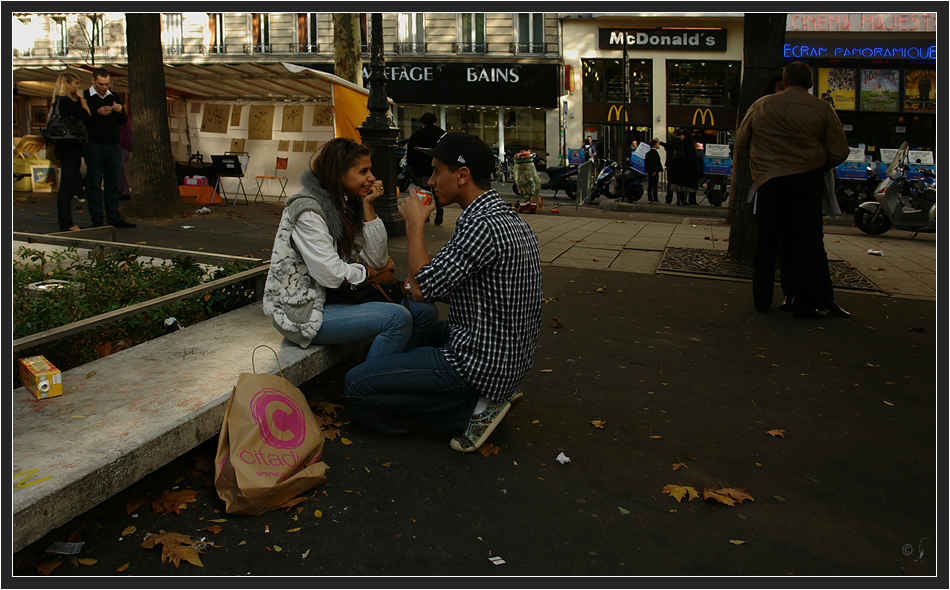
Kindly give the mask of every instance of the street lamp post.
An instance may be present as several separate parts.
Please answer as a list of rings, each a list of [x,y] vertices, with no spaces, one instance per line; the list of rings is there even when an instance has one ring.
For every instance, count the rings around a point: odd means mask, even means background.
[[[405,223],[397,212],[397,176],[396,145],[399,129],[390,123],[388,98],[386,93],[385,60],[383,52],[382,27],[382,15],[374,12],[371,17],[372,28],[371,35],[371,58],[369,80],[368,117],[358,129],[363,143],[372,150],[373,173],[375,177],[383,182],[385,193],[375,201],[375,209],[378,216],[382,219],[390,237],[397,237],[406,235]]]

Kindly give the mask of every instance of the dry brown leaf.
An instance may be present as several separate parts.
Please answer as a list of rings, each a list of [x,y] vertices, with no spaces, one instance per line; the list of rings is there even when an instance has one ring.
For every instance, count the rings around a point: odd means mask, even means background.
[[[562,322],[556,317],[555,317],[551,319],[550,324],[552,328],[562,328],[563,326]]]
[[[52,560],[54,561],[40,563],[35,566],[39,572],[43,575],[48,575],[54,570],[62,564],[62,560]]]
[[[785,436],[785,431],[781,429],[772,429],[766,432],[773,437],[779,437],[784,438]]]
[[[193,547],[196,543],[190,536],[176,533],[168,533],[163,531],[156,535],[150,535],[146,537],[141,546],[146,549],[154,548],[158,544],[162,544],[162,564],[166,561],[171,561],[177,568],[182,560],[202,568],[203,567],[199,555],[203,552]]]
[[[688,466],[681,462],[679,462],[672,465],[672,469],[675,471],[682,467],[684,468],[688,468]]]
[[[746,544],[746,541],[740,540],[730,540],[729,543],[736,545]]]
[[[124,511],[125,509],[126,514],[131,514],[135,512],[138,508],[147,503],[147,499],[141,499],[129,503],[124,506]]]
[[[606,422],[601,420],[594,420],[590,422],[590,423],[597,428],[601,429],[605,428]]]
[[[204,527],[200,530],[205,530],[213,533],[216,534],[220,533],[223,529],[220,525],[210,525],[212,526]]]
[[[704,500],[708,500],[712,499],[732,507],[737,501],[740,505],[746,500],[755,501],[750,495],[746,494],[744,489],[728,488],[722,488],[718,489],[705,489],[703,496]]]
[[[124,537],[134,534],[137,529],[134,525],[129,525],[131,526],[128,526],[122,531],[121,536]]]
[[[605,292],[607,287],[605,286],[602,287],[597,289],[596,292],[600,293],[604,293]]]
[[[699,497],[698,493],[692,486],[684,486],[676,484],[669,484],[663,488],[662,492],[670,495],[680,503],[683,498],[688,496],[688,502]]]
[[[118,572],[122,572],[128,569],[130,565],[130,562],[126,562],[128,563],[124,564],[115,570]]]
[[[165,490],[160,498],[152,502],[152,507],[155,514],[170,514],[172,513],[179,514],[182,507],[186,504],[196,501],[196,495],[200,492],[193,490],[186,489],[175,491]]]
[[[81,558],[77,559],[77,561],[80,565],[84,565],[89,566],[94,565],[98,561],[97,559],[87,558]]]
[[[496,446],[489,444],[484,444],[480,447],[479,451],[483,456],[487,457],[492,454],[499,454],[500,448]]]

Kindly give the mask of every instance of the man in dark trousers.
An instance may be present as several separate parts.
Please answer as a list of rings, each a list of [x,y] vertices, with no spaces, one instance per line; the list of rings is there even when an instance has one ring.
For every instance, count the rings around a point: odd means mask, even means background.
[[[411,170],[414,183],[421,187],[427,187],[428,180],[432,173],[431,156],[425,155],[416,148],[434,148],[441,137],[445,135],[445,131],[436,124],[437,118],[433,113],[427,112],[421,116],[420,121],[424,126],[411,136],[407,144],[407,162]],[[436,201],[437,205],[436,211],[435,224],[440,225],[443,220],[443,206]]]
[[[660,144],[658,138],[653,138],[650,143],[651,149],[646,155],[644,164],[646,174],[648,178],[648,189],[647,193],[649,202],[658,202],[658,188],[659,174],[664,169],[657,149]]]
[[[87,171],[87,196],[88,207],[93,227],[100,227],[105,222],[117,228],[134,228],[135,225],[122,219],[119,209],[119,182],[122,164],[122,154],[120,142],[120,127],[127,122],[127,115],[123,107],[121,97],[110,91],[111,78],[107,70],[98,67],[93,73],[93,85],[83,93],[91,115],[88,127],[88,138],[84,154]]]
[[[753,181],[757,189],[755,212],[758,237],[754,257],[753,282],[753,299],[756,311],[769,312],[773,294],[778,242],[788,240],[797,285],[793,305],[794,316],[800,318],[822,318],[832,313],[844,317],[851,315],[835,303],[823,238],[822,215],[822,180],[826,171],[846,160],[850,150],[842,125],[831,105],[808,92],[813,80],[811,66],[802,62],[791,62],[783,70],[786,91],[761,97],[749,109],[736,132],[735,151],[749,154]],[[735,167],[732,176],[737,178]]]

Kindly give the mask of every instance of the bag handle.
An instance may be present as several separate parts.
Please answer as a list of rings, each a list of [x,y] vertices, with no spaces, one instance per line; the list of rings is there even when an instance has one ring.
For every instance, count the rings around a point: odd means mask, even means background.
[[[283,379],[282,368],[280,364],[279,355],[270,346],[266,345],[257,345],[252,352],[252,370],[256,375],[256,370],[254,360],[254,355],[259,348],[266,348],[270,350],[274,354],[277,361],[280,372],[281,379],[282,377]]]

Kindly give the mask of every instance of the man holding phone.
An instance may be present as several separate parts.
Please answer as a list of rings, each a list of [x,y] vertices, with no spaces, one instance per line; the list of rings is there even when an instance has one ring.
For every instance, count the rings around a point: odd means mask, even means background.
[[[122,155],[120,141],[120,127],[127,122],[127,115],[123,107],[121,97],[110,91],[111,78],[109,72],[103,68],[97,68],[93,73],[93,85],[83,93],[91,115],[88,127],[88,137],[84,154],[87,172],[87,201],[93,227],[100,227],[105,222],[117,228],[133,228],[137,226],[122,219],[119,209],[119,182],[122,164]]]

